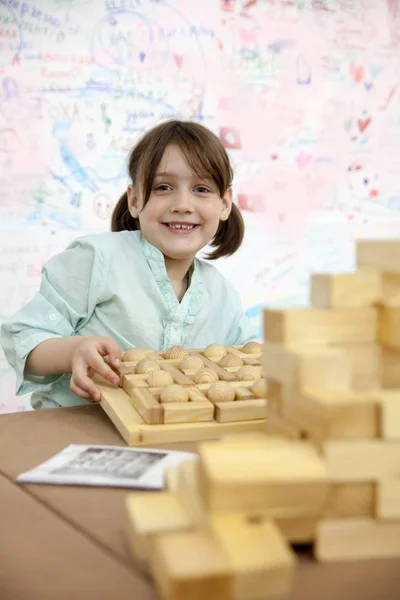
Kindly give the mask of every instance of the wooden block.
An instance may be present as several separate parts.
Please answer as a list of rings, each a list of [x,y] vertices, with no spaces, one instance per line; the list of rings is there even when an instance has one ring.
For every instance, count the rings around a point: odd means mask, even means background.
[[[255,399],[251,400],[240,400],[229,402],[215,403],[215,418],[217,422],[225,422],[240,421],[258,419],[265,419],[266,415],[266,407],[267,405],[266,400],[260,399]]]
[[[140,561],[145,561],[149,559],[150,555],[151,542],[154,536],[164,532],[186,530],[194,527],[194,523],[177,495],[169,492],[135,492],[135,494],[128,494],[125,501],[127,513],[128,537],[132,551],[136,559]]]
[[[117,373],[121,375],[134,374],[135,374],[135,370],[137,362],[138,361],[132,362],[128,361],[126,362],[121,362],[116,370]]]
[[[356,249],[357,263],[358,267],[367,266],[374,267],[382,271],[387,271],[395,273],[400,273],[400,263],[399,259],[400,251],[400,240],[358,240]]]
[[[326,503],[321,514],[326,519],[365,517],[373,517],[375,512],[375,499],[376,493],[375,484],[367,482],[365,483],[335,484],[331,486]]]
[[[214,420],[206,422],[186,423],[177,423],[165,425],[151,425],[143,424],[140,429],[139,441],[134,445],[144,445],[166,443],[172,443],[205,440],[216,440],[227,433],[260,432],[264,430],[265,426],[265,421],[261,419],[249,421],[241,421],[226,423],[219,423]]]
[[[292,583],[296,560],[286,541],[274,523],[261,519],[251,520],[240,514],[228,514],[226,515],[212,515],[210,519],[210,531],[221,547],[228,558],[234,574],[234,587],[233,598],[242,599],[261,597],[288,592]]]
[[[174,493],[176,492],[178,483],[179,464],[169,466],[165,469],[164,482],[165,489],[169,492]]]
[[[303,389],[344,391],[350,389],[352,375],[349,360],[343,352],[334,348],[320,345],[302,345],[285,347],[280,344],[266,342],[264,346],[263,359],[263,372],[264,376],[284,384],[297,386]]]
[[[317,535],[315,549],[317,559],[324,562],[335,561],[345,561],[400,557],[400,523],[383,523],[369,518],[360,518],[358,519],[350,519],[326,521],[320,521],[317,526]]]
[[[380,349],[380,369],[381,387],[385,389],[391,389],[400,388],[400,352],[392,349],[381,346]]]
[[[240,350],[240,347],[231,346],[227,346],[227,351],[241,358],[245,364],[253,365],[255,366],[260,364],[260,358],[262,354],[262,352],[255,354],[250,355],[245,353]]]
[[[220,443],[229,442],[239,443],[241,442],[245,443],[250,440],[258,439],[262,441],[265,439],[265,434],[263,430],[258,432],[251,432],[235,433],[231,434],[229,433],[220,438]]]
[[[243,380],[242,381],[238,381],[222,382],[225,383],[229,383],[229,387],[230,386],[236,390],[237,388],[242,389],[244,390],[245,388],[249,389],[254,385],[255,381]],[[197,388],[201,391],[203,392],[207,392],[212,384],[217,382],[213,382],[211,383],[203,383],[197,384]]]
[[[129,395],[131,390],[136,387],[148,387],[146,379],[147,379],[147,375],[127,374],[129,375],[123,375],[121,379],[122,387],[125,392]]]
[[[369,307],[365,308],[345,308],[330,309],[300,308],[276,310],[264,309],[264,337],[267,342],[282,344],[311,344],[316,343],[325,344],[367,343],[376,341],[377,331],[377,309]]]
[[[269,410],[269,401],[268,399],[265,432],[268,436],[273,435],[277,435],[282,437],[286,439],[300,439],[304,437],[302,429],[296,424],[287,419],[285,419],[281,416],[272,411]]]
[[[381,272],[382,288],[382,303],[384,306],[393,307],[400,307],[400,273],[385,272]]]
[[[375,390],[381,387],[381,348],[378,344],[370,343],[368,344],[358,344],[336,345],[334,349],[338,351],[344,356],[351,374],[350,379],[350,389],[357,391],[368,391]]]
[[[235,400],[238,401],[242,401],[254,399],[254,396],[250,389],[246,387],[239,387],[239,386],[235,388]]]
[[[379,392],[327,392],[323,391],[319,392],[306,391],[302,393],[292,388],[285,388],[283,392],[282,413],[283,418],[295,423],[315,441],[349,439],[365,439],[378,437],[380,432],[380,405]]]
[[[326,499],[329,488],[328,474],[324,462],[311,445],[302,442],[281,440],[277,438],[270,438],[266,436],[264,440],[256,438],[245,443],[225,442],[205,442],[199,445],[199,491],[207,508],[211,510],[239,510],[254,511],[261,510],[272,518],[315,516],[322,507]]]
[[[235,381],[236,379],[235,375],[227,371],[207,358],[202,355],[198,355],[201,359],[202,360],[204,365],[214,371],[222,381]]]
[[[145,423],[143,419],[132,405],[129,397],[121,388],[110,383],[98,375],[94,375],[93,378],[101,394],[101,406],[128,445],[133,446],[145,446],[151,444],[170,443],[217,439],[228,434],[234,435],[246,433],[255,434],[264,432],[265,420],[240,421],[229,423],[217,423],[216,420],[204,422],[151,425]]]
[[[205,525],[207,517],[201,498],[198,491],[198,460],[189,460],[179,464],[177,471],[175,487],[175,491],[193,522],[195,522],[197,527]]]
[[[323,454],[330,478],[335,482],[341,483],[370,481],[374,481],[386,476],[395,474],[400,472],[400,442],[390,442],[379,439],[373,439],[362,441],[358,440],[334,441],[327,441],[323,443],[322,448]]]
[[[128,400],[127,396],[121,388],[112,384],[100,376],[96,375],[92,378],[96,384],[100,384],[99,388],[101,395],[101,399],[100,404],[102,408],[118,429],[121,435],[128,445],[134,445],[140,441],[140,431],[139,427],[144,421]]]
[[[289,518],[287,519],[276,519],[275,522],[282,534],[290,544],[310,544],[316,539],[316,527],[318,522],[318,518]]]
[[[202,393],[202,392],[198,387],[193,385],[193,386],[189,387],[189,385],[186,389],[189,395],[189,400],[192,402],[208,402],[208,399],[206,395]]]
[[[376,518],[383,520],[400,520],[400,475],[382,478],[377,484],[376,513]]]
[[[214,416],[214,405],[207,400],[204,402],[189,402],[185,403],[179,402],[171,402],[163,405],[164,415],[164,424],[181,423],[192,423],[197,422],[212,421]]]
[[[160,368],[170,373],[174,379],[174,382],[183,386],[193,386],[193,381],[183,373],[179,369],[172,365],[168,364],[164,361],[160,362]]]
[[[382,437],[388,440],[396,440],[400,441],[400,389],[398,390],[385,390],[380,392],[381,412],[381,427]]]
[[[165,351],[149,351],[147,354],[147,358],[151,360],[159,361],[161,360],[165,360]]]
[[[400,307],[383,307],[380,312],[380,318],[379,339],[381,344],[386,347],[396,350],[400,350]]]
[[[274,414],[278,416],[282,416],[283,395],[283,391],[284,387],[281,383],[269,378],[268,381],[267,416]]]
[[[208,531],[194,531],[162,534],[155,539],[152,559],[152,571],[163,600],[187,600],[191,599],[224,600],[233,600],[233,574],[228,558],[216,541]]]
[[[312,307],[321,309],[330,308],[343,308],[366,307],[374,305],[382,300],[382,285],[380,272],[372,268],[360,268],[357,272],[353,273],[323,274],[311,274],[311,287],[310,298]]]
[[[142,417],[147,424],[160,424],[164,422],[164,408],[154,397],[148,389],[144,388],[131,388],[129,396],[134,407]]]

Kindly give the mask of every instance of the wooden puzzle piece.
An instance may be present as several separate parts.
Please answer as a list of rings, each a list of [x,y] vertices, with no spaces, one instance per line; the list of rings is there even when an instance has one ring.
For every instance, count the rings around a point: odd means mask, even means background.
[[[163,408],[164,412],[164,424],[179,423],[188,423],[209,421],[213,421],[214,415],[214,405],[210,402],[206,400],[205,402],[190,402],[184,403],[178,402],[165,404]],[[260,417],[251,417],[255,419]]]
[[[135,446],[173,442],[192,441],[211,439],[218,439],[222,436],[229,433],[254,432],[260,432],[264,430],[265,424],[265,419],[260,419],[248,421],[241,421],[230,423],[219,423],[215,420],[204,422],[174,423],[157,425],[147,424],[135,409],[132,404],[129,397],[122,388],[108,382],[99,375],[95,375],[94,380],[101,394],[101,406],[128,445]],[[196,402],[202,402],[204,399],[201,392],[196,390]],[[190,395],[194,392],[192,388],[187,388]]]
[[[251,400],[239,400],[228,402],[216,403],[215,408],[216,406],[215,417],[216,421],[223,423],[256,419],[264,419],[266,416],[266,400],[260,399],[255,399]]]

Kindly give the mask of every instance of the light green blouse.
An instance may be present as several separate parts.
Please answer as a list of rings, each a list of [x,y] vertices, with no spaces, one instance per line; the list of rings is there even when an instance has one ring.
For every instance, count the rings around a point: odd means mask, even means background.
[[[176,344],[191,348],[202,348],[213,342],[228,345],[242,344],[258,338],[252,322],[244,316],[239,295],[217,269],[206,261],[195,259],[190,285],[181,302],[177,298],[168,277],[162,253],[148,242],[138,230],[89,235],[76,240],[64,251],[48,260],[43,269],[40,291],[20,310],[2,325],[0,341],[7,358],[17,375],[17,394],[33,392],[31,400],[33,408],[80,405],[87,403],[69,390],[70,374],[54,376],[25,376],[24,371],[26,359],[31,350],[47,338],[74,336],[110,336],[125,350],[130,347],[148,348],[164,350]]]

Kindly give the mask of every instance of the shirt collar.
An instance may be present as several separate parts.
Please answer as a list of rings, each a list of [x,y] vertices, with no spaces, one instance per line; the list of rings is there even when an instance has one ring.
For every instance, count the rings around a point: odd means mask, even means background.
[[[139,237],[142,250],[145,257],[156,280],[164,279],[168,279],[168,274],[166,270],[164,256],[161,251],[147,240],[141,231],[139,231]],[[189,288],[193,280],[196,281],[198,277],[197,261],[196,257],[189,269],[188,274]]]

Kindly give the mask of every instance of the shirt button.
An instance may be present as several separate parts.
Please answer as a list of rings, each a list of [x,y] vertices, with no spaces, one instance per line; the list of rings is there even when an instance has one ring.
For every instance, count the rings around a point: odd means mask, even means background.
[[[50,314],[48,318],[49,318],[49,320],[53,321],[57,319],[57,316],[53,313],[51,314]]]

